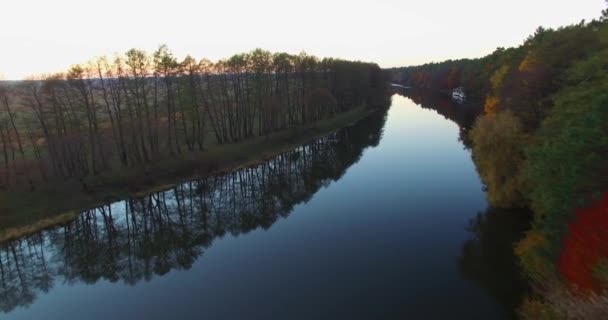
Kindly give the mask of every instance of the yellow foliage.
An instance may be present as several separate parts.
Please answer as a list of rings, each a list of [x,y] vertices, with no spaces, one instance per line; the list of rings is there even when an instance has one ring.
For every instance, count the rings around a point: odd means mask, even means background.
[[[552,263],[543,258],[543,257],[539,252],[548,247],[549,243],[545,235],[538,231],[533,230],[528,232],[524,238],[515,246],[515,253],[519,258],[522,266],[526,273],[535,280],[542,281],[552,277],[551,276],[554,272]]]
[[[501,100],[497,97],[490,95],[486,97],[484,107],[485,114],[492,115],[496,114],[498,110],[498,105],[500,101]]]
[[[525,59],[521,62],[518,68],[519,71],[523,72],[531,70],[537,63],[537,60],[536,55],[534,52],[530,51],[527,55]]]
[[[488,200],[492,206],[503,208],[510,207],[520,207],[525,205],[523,194],[524,182],[520,173],[520,168],[524,162],[523,148],[527,136],[523,133],[519,120],[509,111],[503,111],[491,116],[486,115],[478,118],[470,132],[470,137],[473,143],[473,157],[481,177],[488,190]]]
[[[507,65],[503,65],[497,70],[493,74],[490,79],[492,86],[493,91],[497,91],[503,86],[504,80],[509,71],[509,66]]]
[[[515,249],[515,253],[520,257],[537,248],[545,246],[547,244],[547,240],[545,236],[541,232],[537,231],[530,231],[526,233],[526,237],[520,241],[517,245]]]
[[[503,86],[505,78],[509,71],[509,65],[503,65],[497,70],[493,74],[490,79],[493,94],[488,95],[485,100],[484,109],[485,113],[492,115],[498,113],[498,108],[500,101],[498,94],[500,90]]]

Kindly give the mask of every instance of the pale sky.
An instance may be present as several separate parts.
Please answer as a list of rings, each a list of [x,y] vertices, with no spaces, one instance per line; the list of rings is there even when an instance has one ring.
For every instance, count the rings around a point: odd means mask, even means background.
[[[606,6],[604,0],[379,0],[372,1],[288,0],[189,0],[140,1],[129,0],[3,0],[0,10],[0,74],[9,79],[20,79],[28,75],[66,70],[72,64],[85,62],[93,57],[124,52],[133,47],[153,51],[162,43],[167,44],[180,59],[186,54],[215,60],[259,47],[267,50],[294,53],[302,51],[323,57],[328,56],[376,62],[383,67],[404,66],[464,57],[473,58],[491,53],[498,46],[514,46],[519,44],[539,26],[554,27],[599,17]]]

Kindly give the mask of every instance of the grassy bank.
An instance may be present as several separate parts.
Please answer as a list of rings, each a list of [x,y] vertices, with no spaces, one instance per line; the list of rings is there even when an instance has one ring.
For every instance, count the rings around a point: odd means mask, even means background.
[[[0,242],[20,237],[40,230],[71,221],[83,210],[105,203],[143,195],[167,189],[184,181],[215,174],[233,171],[243,167],[253,166],[265,160],[343,127],[351,125],[371,114],[374,110],[361,106],[349,111],[309,125],[294,127],[265,136],[248,139],[238,143],[210,146],[204,152],[181,155],[156,162],[143,167],[122,169],[99,175],[88,177],[81,181],[72,181],[54,182],[39,186],[33,191],[4,191],[0,193]]]

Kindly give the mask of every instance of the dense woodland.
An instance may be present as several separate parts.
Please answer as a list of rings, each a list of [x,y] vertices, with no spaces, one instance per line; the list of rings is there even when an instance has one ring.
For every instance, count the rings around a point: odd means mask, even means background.
[[[381,103],[378,97],[385,92],[385,75],[376,64],[319,58],[305,54],[273,53],[259,49],[213,63],[207,59],[197,60],[189,55],[179,62],[165,45],[151,54],[135,49],[113,58],[102,57],[70,68],[66,72],[42,76],[23,81],[0,81],[0,188],[28,187],[34,190],[40,181],[76,180],[120,169],[139,168],[148,164],[190,153],[203,153],[211,145],[232,143],[332,117],[337,114],[360,107],[372,108]]]
[[[236,236],[260,228],[268,229],[282,217],[287,217],[298,203],[309,200],[319,189],[342,176],[351,165],[357,162],[366,148],[375,146],[379,143],[386,117],[386,112],[379,112],[353,126],[345,128],[278,156],[255,167],[246,168],[224,175],[212,176],[183,183],[170,189],[117,203],[103,205],[83,212],[68,224],[0,245],[0,313],[33,303],[39,296],[51,290],[56,282],[83,283],[90,284],[102,280],[132,285],[175,270],[189,269],[205,252],[215,239],[228,234]]]
[[[532,228],[516,248],[516,252],[535,289],[535,293],[525,300],[520,310],[522,317],[532,319],[596,319],[608,317],[608,255],[608,113],[608,9],[600,19],[554,29],[540,28],[521,45],[514,48],[499,48],[493,53],[480,59],[449,61],[392,70],[393,80],[408,85],[447,92],[462,85],[468,94],[483,99],[485,115],[478,118],[470,134],[474,159],[482,179],[487,186],[489,202],[496,208],[530,207],[534,212]]]

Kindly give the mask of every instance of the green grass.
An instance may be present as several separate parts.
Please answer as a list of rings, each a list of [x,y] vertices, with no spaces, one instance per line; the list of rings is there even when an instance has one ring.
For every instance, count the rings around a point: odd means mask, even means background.
[[[221,173],[233,171],[244,167],[253,166],[267,159],[306,143],[313,139],[324,136],[340,128],[351,125],[368,116],[373,111],[362,106],[352,110],[309,125],[294,127],[265,136],[251,138],[238,143],[211,146],[203,152],[184,154],[158,161],[145,167],[121,169],[94,176],[84,178],[89,192],[85,192],[82,184],[77,181],[54,182],[39,186],[33,192],[23,191],[0,191],[0,242],[20,237],[55,225],[69,222],[82,210],[95,207],[107,202],[145,195],[151,193],[166,190],[185,181]]]

